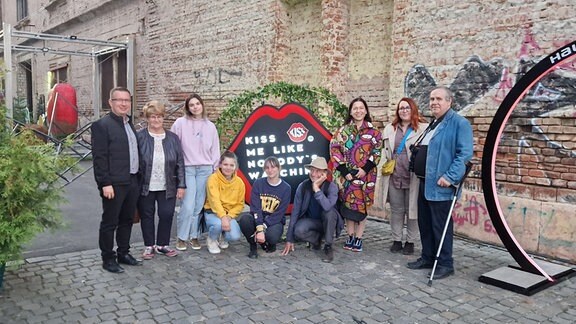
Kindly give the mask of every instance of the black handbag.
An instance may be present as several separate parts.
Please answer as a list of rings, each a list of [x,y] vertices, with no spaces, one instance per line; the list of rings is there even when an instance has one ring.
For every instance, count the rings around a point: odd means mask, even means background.
[[[425,178],[426,174],[427,146],[428,145],[419,145],[417,146],[413,146],[411,149],[412,154],[410,159],[409,170],[413,172],[417,177],[421,178]]]

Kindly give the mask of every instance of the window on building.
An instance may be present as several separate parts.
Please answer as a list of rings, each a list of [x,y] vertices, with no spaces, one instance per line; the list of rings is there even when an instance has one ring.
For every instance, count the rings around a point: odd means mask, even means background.
[[[52,67],[49,73],[50,73],[50,89],[52,89],[53,88],[55,84],[59,83],[68,82],[68,75],[67,77],[68,70],[68,66],[66,65],[61,65],[56,67]]]
[[[17,0],[17,19],[20,20],[24,19],[24,18],[28,17],[28,7],[27,0]]]
[[[104,55],[98,57],[98,62],[100,66],[101,85],[101,103],[103,108],[108,108],[109,91],[113,88],[118,86],[127,87],[127,59],[126,50]]]
[[[33,80],[32,65],[30,60],[26,60],[28,61],[21,62],[20,65],[23,70],[24,70],[25,80],[25,86],[26,100],[27,106],[30,111],[31,112],[33,108],[33,91],[32,86]]]

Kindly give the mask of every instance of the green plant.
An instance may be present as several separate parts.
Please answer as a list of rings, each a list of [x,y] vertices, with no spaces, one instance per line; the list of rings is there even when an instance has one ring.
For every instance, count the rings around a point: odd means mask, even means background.
[[[227,107],[221,114],[216,122],[216,126],[219,132],[222,147],[228,147],[234,137],[239,131],[247,117],[252,113],[252,111],[266,101],[272,100],[277,101],[283,104],[292,102],[296,102],[309,109],[324,125],[329,130],[333,132],[342,124],[347,114],[347,107],[340,102],[337,97],[328,90],[321,87],[312,87],[305,85],[299,85],[283,82],[278,82],[266,85],[253,91],[246,91],[229,101]]]
[[[21,123],[25,124],[30,123],[30,115],[27,103],[27,98],[17,97],[13,99],[13,119]]]
[[[17,135],[12,133],[5,117],[6,107],[0,107],[0,265],[20,257],[22,245],[31,240],[36,234],[45,230],[58,227],[62,222],[61,216],[58,209],[58,203],[63,200],[63,190],[57,181],[58,172],[72,165],[72,160],[68,157],[56,154],[53,145],[43,143],[31,132],[25,129]]]

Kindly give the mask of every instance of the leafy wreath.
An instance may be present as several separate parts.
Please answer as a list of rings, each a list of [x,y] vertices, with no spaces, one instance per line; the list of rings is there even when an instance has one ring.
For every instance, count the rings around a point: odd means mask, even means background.
[[[348,107],[341,103],[335,95],[325,88],[319,87],[312,87],[305,85],[298,85],[285,82],[277,82],[268,84],[254,91],[246,91],[229,101],[227,107],[220,115],[215,124],[220,135],[221,147],[228,147],[241,128],[247,118],[256,107],[271,99],[275,99],[283,103],[295,102],[300,104],[305,107],[320,120],[327,129],[333,132],[342,124],[348,112]]]

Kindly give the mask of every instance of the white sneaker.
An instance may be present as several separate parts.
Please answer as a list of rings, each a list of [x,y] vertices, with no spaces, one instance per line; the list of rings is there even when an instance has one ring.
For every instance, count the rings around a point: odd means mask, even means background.
[[[209,253],[214,254],[219,254],[221,251],[218,245],[218,242],[219,241],[211,239],[208,235],[207,240],[207,246]]]
[[[221,249],[227,249],[229,246],[228,240],[227,242],[223,234],[221,234],[218,241],[218,244]]]

